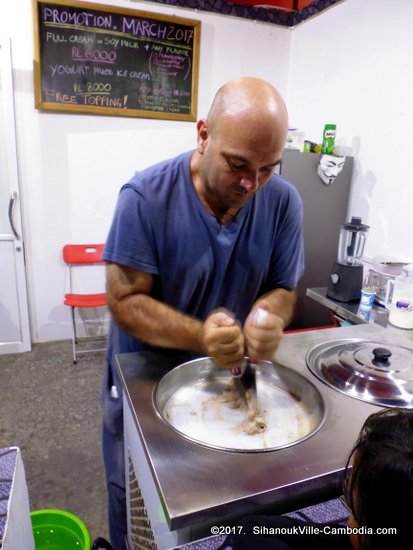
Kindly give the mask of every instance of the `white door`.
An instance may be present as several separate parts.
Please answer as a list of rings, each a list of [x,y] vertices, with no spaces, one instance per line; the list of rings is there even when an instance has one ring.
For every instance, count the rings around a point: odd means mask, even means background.
[[[10,42],[0,38],[0,354],[24,352],[31,350],[27,297],[25,265],[18,182],[14,107]]]

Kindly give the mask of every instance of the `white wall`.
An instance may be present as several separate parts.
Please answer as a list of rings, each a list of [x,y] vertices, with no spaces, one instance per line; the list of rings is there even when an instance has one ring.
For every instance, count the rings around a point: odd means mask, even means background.
[[[413,217],[412,213],[413,193],[411,158],[413,141],[413,110],[412,105],[413,71],[412,65],[413,53],[413,2],[409,0],[348,0],[321,15],[299,26],[293,31],[288,98],[291,119],[312,141],[321,142],[323,124],[332,122],[337,124],[338,143],[352,147],[355,158],[355,170],[349,215],[360,215],[371,227],[365,252],[370,256],[385,255],[413,261]]]
[[[33,50],[31,0],[15,0],[0,6],[0,31],[12,38],[18,157],[26,249],[32,340],[37,342],[70,337],[69,310],[61,304],[65,286],[65,272],[61,259],[61,246],[68,242],[100,242],[105,240],[119,188],[138,169],[193,147],[195,143],[195,125],[190,123],[132,118],[43,113],[34,110],[32,58]],[[249,75],[267,78],[285,94],[287,84],[291,31],[271,25],[149,3],[106,0],[106,4],[116,5],[197,19],[202,21],[198,116],[205,115],[213,95],[217,88],[227,80],[244,75]]]

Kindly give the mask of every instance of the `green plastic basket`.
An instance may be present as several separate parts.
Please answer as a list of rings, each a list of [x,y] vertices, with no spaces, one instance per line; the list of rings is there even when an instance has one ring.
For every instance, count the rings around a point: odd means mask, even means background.
[[[90,550],[91,543],[89,533],[87,527],[79,517],[67,511],[56,509],[42,509],[34,511],[30,514],[31,518],[36,550]]]

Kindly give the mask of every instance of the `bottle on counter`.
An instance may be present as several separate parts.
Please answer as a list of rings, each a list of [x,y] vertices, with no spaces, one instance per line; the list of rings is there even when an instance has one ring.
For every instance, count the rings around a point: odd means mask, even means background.
[[[372,309],[374,303],[379,282],[378,274],[370,270],[369,270],[364,278],[362,287],[361,291],[360,308],[365,309]]]

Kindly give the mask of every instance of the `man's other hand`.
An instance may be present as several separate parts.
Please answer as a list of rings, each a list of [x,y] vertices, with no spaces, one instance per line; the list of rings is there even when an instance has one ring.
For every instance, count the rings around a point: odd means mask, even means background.
[[[249,357],[253,362],[264,360],[272,360],[275,352],[281,340],[283,334],[284,322],[282,318],[268,310],[264,304],[253,308],[247,318],[244,327],[244,333],[246,344],[246,350]]]

